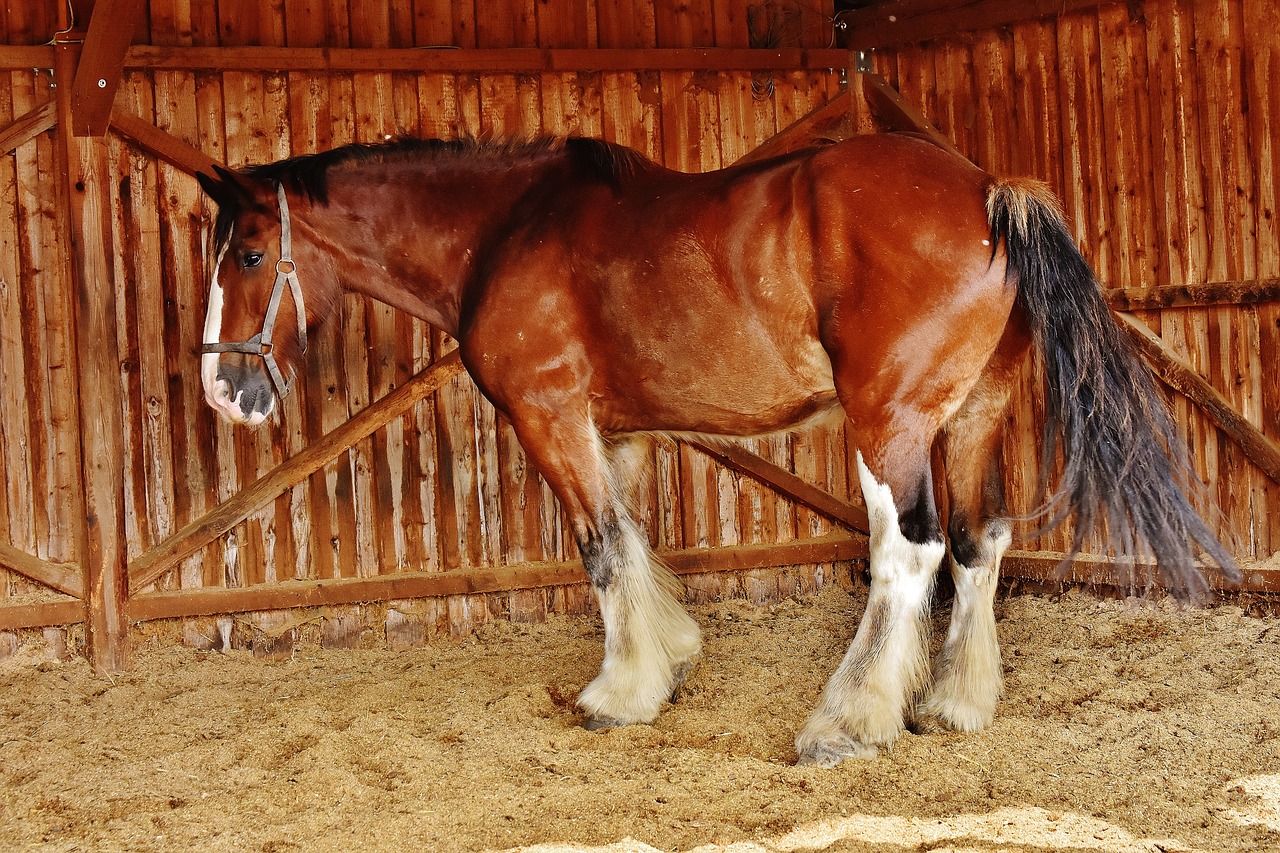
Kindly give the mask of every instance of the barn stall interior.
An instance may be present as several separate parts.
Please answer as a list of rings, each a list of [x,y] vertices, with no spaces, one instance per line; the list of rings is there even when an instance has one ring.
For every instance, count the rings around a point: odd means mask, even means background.
[[[235,650],[295,661],[300,649],[409,649],[448,636],[494,635],[595,607],[556,503],[506,426],[460,371],[450,339],[384,305],[351,296],[308,354],[307,373],[275,422],[252,433],[217,422],[203,400],[198,371],[213,209],[192,174],[400,136],[495,139],[577,134],[624,143],[673,168],[697,172],[875,128],[925,130],[992,173],[1036,176],[1054,188],[1113,305],[1165,385],[1197,468],[1221,510],[1215,526],[1244,568],[1248,607],[1280,589],[1280,305],[1280,242],[1277,227],[1280,15],[1266,0],[966,4],[909,0],[856,6],[781,2],[412,3],[352,3],[8,2],[0,64],[11,83],[1,95],[0,460],[6,485],[0,508],[0,656],[37,646],[52,659],[82,650],[99,673],[128,671],[134,646]],[[642,528],[687,584],[688,600],[733,623],[744,618],[733,598],[778,606],[831,584],[858,592],[867,526],[844,432],[837,427],[712,447],[689,441],[657,446]],[[1098,547],[1059,573],[1071,528],[1041,534],[1027,521],[1003,567],[1007,585],[1041,591],[1078,583],[1127,588],[1126,571]],[[1034,362],[1014,396],[1003,456],[1014,511],[1035,508],[1041,404]]]

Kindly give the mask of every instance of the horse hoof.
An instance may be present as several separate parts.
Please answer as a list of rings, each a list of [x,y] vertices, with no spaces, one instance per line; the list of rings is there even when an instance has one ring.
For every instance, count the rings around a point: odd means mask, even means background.
[[[948,732],[953,730],[945,721],[934,715],[921,713],[908,722],[907,730],[916,735],[934,735]]]
[[[673,675],[673,683],[671,692],[668,700],[671,704],[677,702],[682,692],[687,679],[694,666],[694,662],[687,662],[678,666]]]
[[[865,744],[845,735],[834,737],[815,741],[798,747],[797,766],[816,766],[826,768],[833,768],[848,759],[871,761],[879,755],[879,748]]]
[[[588,731],[598,732],[620,727],[624,726],[627,724],[616,719],[605,717],[587,717],[583,723],[583,728]]]

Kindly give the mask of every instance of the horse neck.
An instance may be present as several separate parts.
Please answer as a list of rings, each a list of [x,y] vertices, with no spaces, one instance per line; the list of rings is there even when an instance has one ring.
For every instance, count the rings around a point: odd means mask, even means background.
[[[552,167],[548,161],[515,162],[500,168],[484,161],[469,163],[460,159],[456,163],[444,162],[368,164],[330,177],[329,205],[315,209],[317,237],[327,243],[343,289],[365,294],[422,319],[451,335],[457,336],[466,285],[471,281],[484,235],[509,212],[519,198]]]

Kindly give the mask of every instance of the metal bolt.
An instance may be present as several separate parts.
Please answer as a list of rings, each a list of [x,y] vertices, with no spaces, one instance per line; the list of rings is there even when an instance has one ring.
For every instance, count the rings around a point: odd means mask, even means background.
[[[100,78],[98,81],[98,87],[101,89],[105,89],[107,86],[107,82],[105,78]]]

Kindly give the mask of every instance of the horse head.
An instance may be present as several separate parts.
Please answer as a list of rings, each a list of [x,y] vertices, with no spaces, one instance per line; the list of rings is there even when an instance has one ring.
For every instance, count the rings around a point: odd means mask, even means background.
[[[330,301],[319,292],[333,279],[332,265],[319,253],[313,241],[293,241],[300,222],[290,212],[284,184],[215,166],[215,176],[197,175],[200,185],[219,208],[215,232],[216,259],[211,276],[200,372],[207,403],[230,422],[260,425],[289,391],[301,357],[307,347],[308,315],[306,305]],[[304,295],[303,280],[310,292]]]

